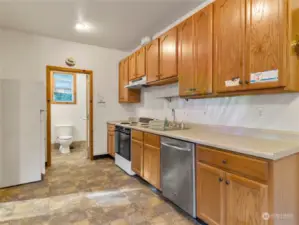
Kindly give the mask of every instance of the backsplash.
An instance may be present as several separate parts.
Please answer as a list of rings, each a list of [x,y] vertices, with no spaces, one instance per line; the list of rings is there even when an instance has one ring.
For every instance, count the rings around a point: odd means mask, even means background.
[[[171,102],[161,98],[161,96],[169,96],[177,94],[178,84],[156,87],[142,88],[142,101],[136,108],[137,116],[144,116],[162,119],[166,117],[172,121],[172,107],[176,112],[176,121],[182,121],[196,123],[219,125],[236,126],[256,128],[271,129],[280,130],[299,131],[299,93],[287,94],[257,95],[251,96],[244,96],[202,99],[195,99],[187,101],[179,98],[172,98]]]

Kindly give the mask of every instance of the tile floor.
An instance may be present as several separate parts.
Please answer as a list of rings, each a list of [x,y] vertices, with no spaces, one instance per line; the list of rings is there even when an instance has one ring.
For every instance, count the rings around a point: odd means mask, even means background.
[[[183,214],[172,205],[165,201],[151,190],[149,186],[145,184],[135,177],[130,177],[117,167],[111,159],[102,159],[91,162],[85,158],[86,153],[82,150],[75,150],[69,155],[62,155],[57,150],[53,150],[53,165],[48,171],[43,181],[0,190],[0,225],[66,225],[70,224],[79,225],[91,225],[95,224],[108,225],[180,225],[199,224]]]

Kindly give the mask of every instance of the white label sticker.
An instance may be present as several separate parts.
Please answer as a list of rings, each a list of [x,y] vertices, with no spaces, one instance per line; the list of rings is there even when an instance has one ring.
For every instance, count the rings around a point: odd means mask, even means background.
[[[278,70],[272,70],[270,71],[261,72],[255,73],[251,73],[250,79],[250,83],[255,83],[270,82],[274,82],[278,81]]]
[[[240,84],[240,78],[236,78],[238,79],[229,80],[225,81],[225,85],[226,87],[230,87],[239,86]]]

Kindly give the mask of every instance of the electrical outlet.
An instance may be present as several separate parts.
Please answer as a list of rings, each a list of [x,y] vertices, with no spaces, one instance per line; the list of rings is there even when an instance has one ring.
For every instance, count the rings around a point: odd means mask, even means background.
[[[264,108],[263,107],[259,107],[257,108],[258,112],[258,116],[260,117],[263,117],[264,113]]]

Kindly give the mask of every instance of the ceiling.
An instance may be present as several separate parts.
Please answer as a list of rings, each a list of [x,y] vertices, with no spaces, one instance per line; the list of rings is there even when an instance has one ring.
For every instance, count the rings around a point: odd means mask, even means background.
[[[0,0],[0,27],[7,28],[76,42],[110,48],[113,48],[125,51],[129,51],[137,47],[140,43],[141,38],[145,36],[151,36],[158,32],[200,4],[203,0]],[[89,32],[79,33],[74,29],[75,25],[79,21],[88,22],[92,28]]]

